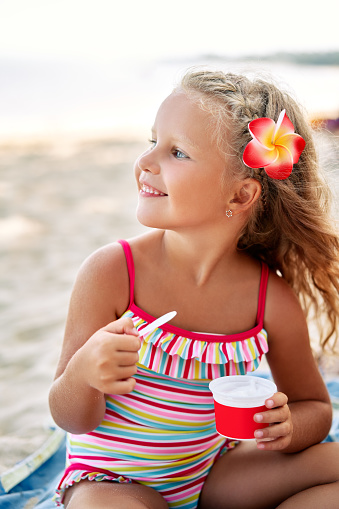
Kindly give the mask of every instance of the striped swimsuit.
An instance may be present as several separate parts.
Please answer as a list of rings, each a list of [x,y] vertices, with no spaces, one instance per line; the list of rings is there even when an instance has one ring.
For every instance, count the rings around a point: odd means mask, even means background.
[[[262,355],[268,351],[267,336],[263,324],[268,268],[262,263],[262,269],[258,304],[257,325],[247,332],[230,335],[207,334],[190,332],[168,324],[162,326],[144,338],[141,349],[135,388],[131,393],[123,395],[108,395],[105,416],[98,428],[87,434],[68,434],[66,470],[57,490],[56,503],[60,506],[65,488],[84,479],[100,481],[107,480],[123,483],[137,482],[151,487],[160,492],[167,502],[170,508],[193,509],[197,507],[200,492],[210,470],[218,457],[236,444],[216,433],[213,398],[209,388],[209,380],[222,376],[238,374],[243,375],[256,369],[259,365]],[[136,328],[140,331],[155,319],[134,304],[134,264],[131,250],[127,241],[120,241],[125,253],[130,281],[130,304],[123,316],[131,317]]]

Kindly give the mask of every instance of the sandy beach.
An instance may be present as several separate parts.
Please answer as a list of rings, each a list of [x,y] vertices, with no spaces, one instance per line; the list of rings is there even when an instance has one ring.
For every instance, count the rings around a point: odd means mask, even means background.
[[[139,234],[145,229],[134,219],[137,196],[133,173],[133,162],[148,142],[108,139],[50,141],[25,143],[12,143],[0,146],[0,194],[1,198],[0,239],[1,272],[0,293],[1,316],[0,323],[0,472],[36,448],[42,441],[50,422],[47,398],[60,351],[71,288],[80,264],[94,250],[107,243]],[[316,135],[321,162],[325,167],[332,188],[338,198],[338,170],[339,141],[334,136],[321,132]],[[331,373],[336,372],[336,365],[328,365]]]
[[[50,142],[0,147],[0,182],[1,204],[0,235],[1,262],[0,397],[0,471],[41,443],[50,422],[47,399],[60,350],[71,289],[80,264],[94,250],[121,237],[129,237],[137,234],[143,230],[134,218],[137,196],[133,173],[133,161],[144,148],[144,143],[99,140],[95,141],[54,143]]]

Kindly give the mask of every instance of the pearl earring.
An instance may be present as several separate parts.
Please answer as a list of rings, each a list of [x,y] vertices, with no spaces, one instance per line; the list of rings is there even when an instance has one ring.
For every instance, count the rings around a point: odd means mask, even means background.
[[[233,213],[232,214],[232,210],[228,209],[230,210],[226,210],[226,213],[225,213],[228,218],[232,217]]]

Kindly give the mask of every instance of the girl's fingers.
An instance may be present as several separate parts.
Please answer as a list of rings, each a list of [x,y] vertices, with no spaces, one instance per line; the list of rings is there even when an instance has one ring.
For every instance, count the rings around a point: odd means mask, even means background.
[[[269,451],[283,451],[289,445],[291,441],[290,436],[286,436],[284,437],[280,437],[276,439],[268,439],[265,441],[257,441],[257,448],[262,450]]]
[[[109,393],[120,395],[127,394],[131,392],[132,392],[135,387],[137,381],[133,378],[129,378],[127,379],[121,380],[114,382],[114,384],[112,388],[114,390],[109,391]]]
[[[275,408],[277,409],[270,410],[255,414],[254,417],[254,421],[260,423],[266,423],[270,424],[275,423],[279,423],[285,421],[289,418],[290,411],[287,405],[282,406],[284,407]]]
[[[288,399],[286,395],[282,393],[276,393],[264,403],[269,410],[255,414],[254,420],[259,423],[267,423],[271,425],[255,431],[255,437],[257,440],[257,446],[259,449],[270,450],[282,450],[288,446],[291,440],[293,430],[290,411],[288,405],[287,406]]]
[[[100,392],[107,394],[124,394],[134,389],[127,390],[131,385],[135,386],[136,380],[132,377],[136,374],[137,370],[136,366],[127,366],[129,367],[116,368],[114,372],[114,378],[111,374],[106,376],[102,375],[99,380],[95,386]],[[115,392],[118,390],[120,392]],[[128,381],[128,384],[125,383]],[[134,382],[131,381],[134,380]]]
[[[265,432],[265,437],[256,439],[257,443],[257,448],[265,450],[278,450],[276,451],[282,450],[289,446],[291,442],[292,437],[292,433],[291,431],[286,434],[283,432],[288,428],[280,428],[280,432],[278,428],[277,428],[273,436],[266,436],[267,434]],[[259,433],[255,432],[255,436]],[[258,432],[264,430],[257,430]],[[277,436],[274,435],[277,433]],[[281,425],[276,425],[279,426]]]
[[[121,336],[116,338],[115,342],[116,348],[117,351],[122,352],[138,352],[141,346],[141,341],[139,337],[131,336]]]
[[[133,319],[124,317],[110,323],[101,329],[115,334],[127,334],[139,337],[139,333],[138,332],[135,328],[132,320]]]
[[[292,437],[292,426],[291,421],[287,421],[281,423],[269,426],[266,428],[255,431],[255,437],[257,441],[257,448],[262,450],[271,451],[281,451],[288,447],[291,441]]]
[[[274,440],[281,437],[284,437],[290,434],[292,430],[291,425],[289,421],[285,421],[278,424],[275,424],[262,429],[256,430],[254,434],[256,439],[260,440]]]
[[[277,392],[270,398],[265,401],[265,405],[268,410],[255,414],[254,419],[256,422],[263,423],[275,423],[282,422],[288,419],[290,413],[289,408],[287,404],[288,400],[287,396],[283,393]]]
[[[133,322],[131,318],[121,318],[117,320],[108,324],[100,330],[105,333],[109,333],[109,339],[109,340],[113,339],[110,335],[114,335],[114,347],[116,351],[125,351],[136,352],[140,349],[141,343],[138,331],[135,328]]]
[[[265,401],[265,403],[266,407],[270,409],[273,408],[281,407],[287,404],[288,402],[288,398],[284,393],[278,392],[277,392],[270,398]]]
[[[137,372],[137,368],[135,364],[134,365],[121,367],[120,366],[116,368],[115,373],[115,379],[118,380],[123,380],[134,376]]]
[[[130,352],[118,352],[117,355],[117,360],[120,367],[133,366],[139,361],[139,353],[134,351]]]
[[[141,342],[140,338],[133,335],[129,335],[125,334],[121,335],[115,334],[117,335],[112,335],[112,333],[108,334],[107,335],[107,331],[103,333],[106,335],[102,339],[103,343],[104,341],[105,348],[107,347],[112,350],[116,352],[138,352],[141,346]]]
[[[118,365],[114,366],[111,370],[106,370],[106,372],[101,374],[100,379],[101,380],[106,382],[107,383],[112,383],[119,380],[123,380],[134,376],[137,372],[137,367],[134,363],[133,365],[123,366]]]

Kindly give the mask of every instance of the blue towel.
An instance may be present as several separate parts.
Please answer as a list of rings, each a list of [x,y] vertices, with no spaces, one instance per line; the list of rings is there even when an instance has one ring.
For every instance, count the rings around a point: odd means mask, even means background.
[[[65,440],[63,440],[58,449],[51,457],[36,470],[7,493],[0,496],[0,509],[23,509],[26,507],[32,508],[36,507],[40,509],[56,509],[55,503],[51,500],[55,493],[55,489],[59,482],[65,465],[65,457],[66,451]]]
[[[1,484],[0,478],[0,509],[23,509],[27,508],[46,509],[55,509],[55,505],[51,498],[54,496],[55,489],[61,478],[64,469],[66,452],[65,439],[62,439],[56,452],[40,466],[7,492]],[[327,382],[327,386],[330,394],[333,408],[333,420],[331,430],[325,442],[339,442],[339,378]],[[261,372],[259,376],[264,376]]]

